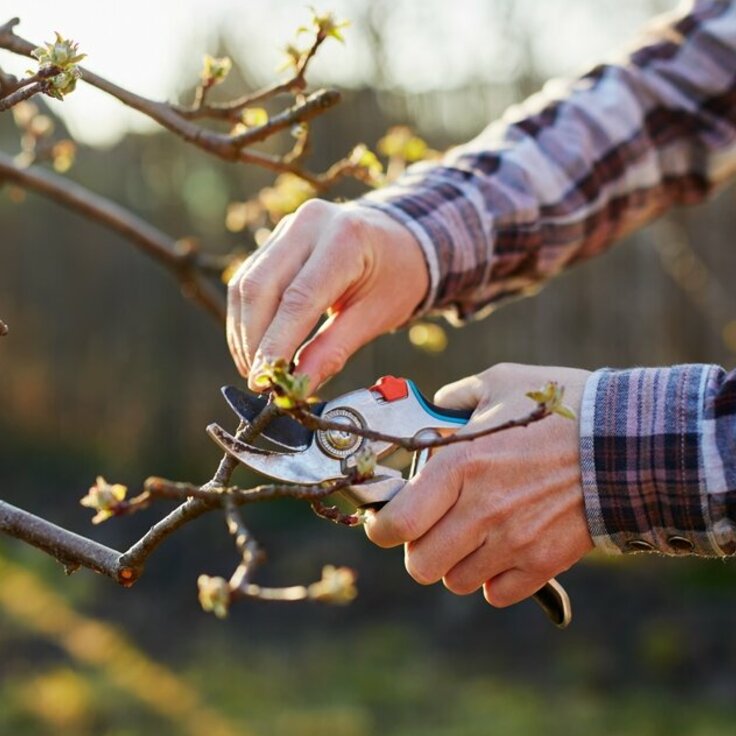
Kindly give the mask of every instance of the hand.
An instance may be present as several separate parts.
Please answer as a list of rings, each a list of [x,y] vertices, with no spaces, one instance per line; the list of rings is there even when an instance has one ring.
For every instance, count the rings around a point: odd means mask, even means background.
[[[256,390],[253,379],[263,361],[283,358],[289,361],[296,355],[296,372],[310,376],[312,390],[328,378],[340,371],[348,358],[362,346],[377,336],[398,327],[408,320],[424,298],[429,284],[428,270],[418,242],[407,228],[380,211],[348,204],[339,205],[315,199],[308,202],[278,224],[269,241],[244,263],[229,283],[227,329],[228,344],[240,374],[251,377],[250,388]],[[325,311],[329,316],[317,333],[302,346]]]
[[[367,536],[380,547],[391,547],[405,542],[405,565],[410,575],[420,584],[432,584],[442,579],[447,589],[462,596],[483,588],[485,599],[494,606],[507,606],[533,595],[551,578],[570,567],[593,547],[585,517],[579,460],[579,422],[552,414],[534,424],[436,450],[422,470],[382,509],[368,518],[366,525]],[[462,431],[469,432],[528,415],[535,406],[524,394],[553,380],[565,387],[565,401],[578,415],[588,371],[574,369],[500,364],[480,374],[443,387],[435,396],[435,402],[446,408],[475,409],[473,417]]]

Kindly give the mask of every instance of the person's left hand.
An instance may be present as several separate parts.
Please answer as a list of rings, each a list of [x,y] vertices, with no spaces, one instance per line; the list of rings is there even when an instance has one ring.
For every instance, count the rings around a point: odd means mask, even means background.
[[[450,591],[466,595],[482,587],[486,601],[495,606],[507,606],[533,595],[551,578],[573,565],[593,547],[586,521],[581,483],[578,421],[552,415],[530,425],[436,450],[425,466],[383,509],[367,517],[366,532],[371,541],[384,548],[406,543],[405,564],[410,576],[423,585],[442,581]],[[578,414],[588,371],[574,369],[500,364],[480,374],[443,387],[435,396],[435,402],[446,408],[475,409],[471,421],[460,431],[469,432],[528,415],[535,406],[524,394],[553,380],[565,388],[564,402]]]

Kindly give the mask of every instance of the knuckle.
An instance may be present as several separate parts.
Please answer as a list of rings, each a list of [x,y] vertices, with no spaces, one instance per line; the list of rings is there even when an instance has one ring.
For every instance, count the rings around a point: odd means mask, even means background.
[[[396,510],[387,518],[387,530],[392,538],[404,542],[413,541],[415,537],[416,526],[411,515],[402,510]]]
[[[397,542],[393,541],[394,538],[389,536],[388,530],[386,526],[377,522],[370,526],[366,526],[366,534],[369,540],[378,547],[386,549],[396,546]]]
[[[294,218],[301,218],[321,215],[330,208],[330,203],[320,198],[312,198],[301,204],[293,214]]]
[[[322,370],[326,376],[332,376],[340,372],[349,358],[348,350],[344,345],[339,345],[332,348],[322,361]]]
[[[385,548],[393,547],[403,542],[411,541],[414,530],[414,524],[408,516],[399,511],[393,511],[388,508],[377,514],[373,522],[366,526],[366,532],[369,539],[378,546]]]
[[[241,300],[246,305],[252,305],[259,301],[263,291],[263,284],[262,280],[257,272],[251,272],[241,278],[238,287]]]
[[[415,581],[421,585],[429,585],[434,583],[441,579],[441,574],[437,574],[418,554],[408,551],[405,556],[405,567],[407,572]]]
[[[443,581],[444,586],[452,593],[458,595],[468,595],[473,593],[481,586],[461,574],[451,571],[444,576]]]
[[[281,301],[281,308],[285,310],[287,314],[299,314],[305,311],[310,306],[314,299],[314,294],[312,289],[299,281],[295,281],[284,291]]]
[[[536,574],[544,578],[550,578],[560,571],[556,568],[554,555],[543,545],[538,543],[529,549],[527,556],[527,568],[531,570]]]
[[[493,460],[478,442],[468,442],[457,447],[457,454],[455,458],[447,458],[453,460],[463,486],[471,490],[481,488],[483,500],[494,498],[492,491],[497,485],[491,473]]]
[[[368,226],[366,219],[357,212],[346,211],[342,213],[336,221],[334,234],[336,238],[341,241],[343,247],[351,247],[360,243],[365,236]]]
[[[458,450],[459,454],[457,466],[462,467],[464,479],[472,481],[484,475],[488,470],[488,460],[478,451],[478,447],[473,445],[473,443],[466,443]]]
[[[535,540],[535,535],[533,530],[526,524],[515,524],[506,529],[506,542],[507,548],[515,551],[524,550],[530,547]]]
[[[516,602],[515,600],[509,592],[502,589],[495,588],[491,581],[491,583],[484,586],[484,597],[487,603],[496,608],[504,608],[509,606]]]
[[[518,368],[518,364],[507,362],[502,362],[494,365],[489,368],[480,375],[484,378],[495,381],[499,381],[513,376],[516,372]]]

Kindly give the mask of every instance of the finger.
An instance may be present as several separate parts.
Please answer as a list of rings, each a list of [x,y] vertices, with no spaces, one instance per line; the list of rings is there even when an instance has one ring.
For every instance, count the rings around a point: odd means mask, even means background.
[[[312,236],[309,226],[300,225],[295,220],[293,226],[284,226],[281,236],[267,246],[241,274],[239,282],[239,330],[240,352],[244,354],[249,373],[251,372],[258,346],[278,310],[282,295],[308,259],[312,241]]]
[[[446,574],[465,558],[471,555],[483,545],[485,535],[474,520],[467,518],[467,515],[458,513],[460,504],[456,504],[450,511],[423,536],[413,542],[407,543],[405,551],[405,565],[408,573],[416,581],[424,585],[435,583],[444,578]],[[475,588],[476,590],[487,577],[480,580]]]
[[[460,495],[462,487],[462,471],[463,449],[456,447],[448,447],[439,451],[431,457],[420,473],[408,481],[398,494],[379,511],[367,518],[365,526],[366,533],[370,540],[381,547],[392,547],[415,540],[427,533],[432,526],[454,505]]]
[[[228,283],[227,299],[226,336],[229,349],[238,371],[243,377],[247,377],[248,365],[244,351],[242,349],[240,337],[240,295],[237,281],[238,273]]]
[[[296,359],[296,372],[310,377],[310,389],[313,391],[324,382],[341,371],[347,360],[360,348],[376,335],[375,327],[371,322],[365,303],[348,308],[329,317],[320,328],[316,335],[299,350]]]
[[[510,555],[504,553],[503,548],[497,544],[492,537],[486,538],[480,546],[463,559],[457,562],[443,577],[443,583],[447,589],[458,595],[465,595],[475,592],[488,580],[497,576],[513,567],[513,562]]]
[[[484,386],[482,381],[477,375],[473,375],[452,383],[445,385],[437,391],[434,397],[434,402],[440,406],[445,408],[456,409],[475,409],[482,400],[484,395]]]
[[[484,597],[489,604],[495,607],[506,607],[517,603],[530,597],[542,588],[547,581],[538,574],[528,572],[517,568],[513,568],[502,573],[485,582],[483,586]]]
[[[266,359],[282,358],[289,362],[329,307],[336,303],[351,284],[358,280],[362,263],[351,257],[347,250],[337,252],[333,249],[317,248],[311,255],[298,273],[283,291],[277,310],[258,345],[256,359],[251,370],[254,376],[258,369],[257,364]]]

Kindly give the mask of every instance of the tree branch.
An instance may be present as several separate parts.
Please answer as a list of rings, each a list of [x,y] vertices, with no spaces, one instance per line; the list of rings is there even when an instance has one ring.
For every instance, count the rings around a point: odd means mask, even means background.
[[[334,106],[340,101],[340,93],[335,90],[319,90],[309,96],[305,100],[270,118],[266,123],[231,138],[232,145],[240,148],[264,140],[278,132],[299,123],[304,123],[308,121]]]
[[[203,127],[193,122],[180,107],[149,99],[123,88],[79,65],[82,80],[119,100],[126,105],[146,115],[186,141],[209,153],[227,161],[249,163],[280,173],[291,173],[307,181],[320,191],[334,183],[335,178],[309,172],[281,158],[263,153],[243,150],[245,146],[263,140],[277,131],[299,122],[305,122],[333,107],[341,99],[338,90],[323,90],[316,92],[302,104],[298,104],[276,116],[270,121],[239,136],[220,133]],[[17,54],[29,57],[36,46],[14,33],[14,27],[20,21],[16,18],[0,26],[0,47]]]
[[[64,565],[68,573],[73,572],[81,566],[97,571],[121,583],[128,584],[129,578],[119,564],[120,556],[119,552],[56,525],[31,513],[0,500],[0,531],[8,535],[32,545],[54,557]]]
[[[235,507],[254,502],[284,497],[317,499],[338,491],[351,483],[349,477],[321,486],[262,486],[246,490],[227,486],[238,463],[234,458],[224,454],[212,479],[202,486],[168,481],[160,478],[149,478],[145,485],[145,492],[155,496],[184,500],[182,504],[152,527],[144,536],[123,553],[76,534],[8,503],[0,500],[0,532],[30,544],[59,560],[70,574],[81,566],[96,571],[124,585],[132,585],[142,574],[144,564],[152,552],[175,531],[208,511],[224,507],[232,520]],[[248,428],[241,428],[236,435],[246,441],[252,441],[264,428],[277,411],[274,406],[268,406]],[[238,544],[242,554],[252,547],[244,541]]]

